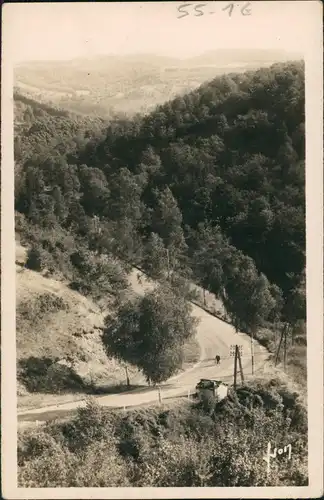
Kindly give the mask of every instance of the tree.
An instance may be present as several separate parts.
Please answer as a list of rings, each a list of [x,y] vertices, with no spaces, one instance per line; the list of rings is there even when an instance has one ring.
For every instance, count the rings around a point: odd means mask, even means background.
[[[106,255],[96,255],[86,250],[81,249],[73,253],[70,257],[71,262],[77,271],[78,275],[74,281],[73,286],[87,294],[91,294],[95,298],[99,300],[113,295],[118,296],[128,288],[127,276],[120,262]]]
[[[141,223],[142,217],[145,210],[145,206],[141,199],[142,193],[145,186],[145,180],[143,175],[133,175],[128,169],[123,167],[116,173],[111,176],[110,181],[111,192],[109,202],[106,208],[105,213],[109,218],[115,221],[130,220],[136,229]]]
[[[64,197],[59,186],[55,186],[52,193],[53,198],[55,202],[54,207],[54,213],[58,220],[63,224],[68,214],[68,209],[66,206]]]
[[[182,222],[182,215],[177,203],[169,187],[167,187],[161,192],[156,191],[156,210],[153,219],[153,224],[157,232],[163,240],[166,246],[167,247],[176,246],[182,246],[184,243],[183,231],[181,226]]]
[[[119,359],[137,366],[144,374],[148,380],[154,383],[159,383],[166,380],[176,372],[182,366],[183,350],[184,343],[194,336],[197,321],[190,316],[191,306],[184,298],[165,285],[160,285],[157,289],[132,302],[126,302],[119,307],[116,317],[106,317],[102,339],[104,346],[109,354],[115,356]]]
[[[112,253],[128,263],[138,264],[141,260],[142,256],[142,241],[139,233],[136,229],[132,220],[127,218],[125,218],[118,221],[114,221],[111,225],[111,241],[110,246]]]
[[[147,172],[147,173],[152,175],[152,174],[156,175],[160,170],[162,165],[161,162],[161,158],[155,152],[152,146],[148,146],[141,156],[141,161],[139,166],[139,170],[142,172]]]
[[[80,175],[82,195],[81,203],[87,213],[91,215],[101,213],[105,210],[109,197],[109,192],[107,180],[104,174],[100,169],[87,167],[85,164],[80,167]]]
[[[231,318],[236,330],[245,332],[251,334],[252,375],[254,373],[254,347],[253,343],[256,332],[276,309],[281,305],[278,301],[278,290],[276,287],[275,293],[265,275],[259,274],[252,260],[240,253],[232,255],[232,263],[229,268],[229,277],[226,284],[223,299],[225,307]]]
[[[177,264],[182,253],[184,253],[187,247],[184,237],[182,226],[182,215],[177,203],[169,187],[166,187],[162,192],[156,191],[156,206],[153,215],[153,221],[152,225],[154,229],[159,235],[163,241],[167,251],[167,270],[168,274],[177,267]]]
[[[271,285],[264,274],[259,274],[251,258],[245,256],[240,252],[235,252],[230,257],[230,261],[227,265],[227,282],[225,286],[224,303],[226,309],[232,318],[233,322],[237,329],[249,333],[254,334],[257,330],[269,316],[272,311],[278,306]],[[276,289],[277,294],[279,289]]]
[[[304,320],[306,316],[306,297],[305,290],[301,287],[292,290],[287,298],[285,310],[285,316],[288,322],[293,326],[296,322],[300,320]]]
[[[34,245],[28,250],[26,263],[26,267],[35,271],[41,271],[42,269],[42,252],[40,247],[37,247]]]
[[[84,208],[80,204],[78,199],[72,198],[68,205],[68,215],[65,223],[67,227],[73,228],[81,234],[87,234],[90,228],[90,221],[91,219],[87,217]]]
[[[150,277],[157,279],[164,277],[166,272],[168,268],[168,259],[167,250],[164,245],[162,238],[156,233],[152,232],[149,237],[147,242],[144,248],[144,253],[141,264]]]
[[[282,318],[284,325],[288,326],[291,334],[291,339],[293,343],[294,334],[300,324],[305,322],[306,318],[306,282],[305,271],[299,276],[291,276],[291,279],[294,285],[288,292],[285,297],[282,312]]]
[[[223,266],[225,259],[229,252],[229,246],[227,240],[222,234],[219,227],[213,227],[203,224],[199,224],[195,237],[195,247],[193,253],[192,264],[200,285],[204,288],[214,293],[217,297],[221,296],[224,287],[225,281]]]

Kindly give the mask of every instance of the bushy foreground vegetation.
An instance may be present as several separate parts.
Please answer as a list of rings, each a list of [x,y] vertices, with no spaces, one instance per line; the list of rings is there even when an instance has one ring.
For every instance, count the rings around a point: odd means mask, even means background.
[[[31,232],[30,238],[33,242],[27,253],[26,267],[41,272],[43,276],[19,274],[19,286],[31,288],[28,293],[17,299],[17,346],[18,358],[17,373],[20,395],[26,395],[25,388],[32,394],[31,401],[38,401],[41,394],[73,395],[80,398],[85,393],[109,393],[114,389],[118,392],[127,388],[126,383],[131,385],[146,382],[158,383],[199,360],[200,347],[194,337],[196,323],[190,315],[191,305],[186,301],[187,291],[177,279],[176,283],[165,282],[156,292],[148,293],[142,299],[130,292],[127,276],[128,266],[117,258],[92,251],[81,242],[77,251],[73,245],[73,236],[51,230]],[[57,281],[45,281],[48,275],[64,278],[67,283],[62,285]],[[83,295],[92,298],[82,303]],[[42,246],[34,244],[38,236]],[[104,326],[103,318],[110,310]],[[19,226],[24,222],[19,216]],[[24,403],[30,405],[25,396]],[[132,315],[134,321],[129,321]]]
[[[48,424],[44,427],[20,432],[18,445],[19,485],[26,487],[56,487],[165,486],[300,486],[307,485],[307,419],[306,412],[296,393],[290,392],[276,380],[271,380],[267,386],[254,383],[231,392],[229,398],[217,404],[202,405],[197,403],[183,403],[170,409],[156,408],[133,410],[126,413],[104,409],[91,400],[77,414],[73,419],[63,423]],[[286,454],[271,459],[270,473],[267,477],[265,457],[269,440],[273,447],[283,448],[287,444],[292,444],[291,460]]]

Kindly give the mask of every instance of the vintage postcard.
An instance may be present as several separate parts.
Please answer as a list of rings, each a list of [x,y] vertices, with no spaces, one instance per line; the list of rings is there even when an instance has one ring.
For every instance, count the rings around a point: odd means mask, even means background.
[[[322,3],[318,1],[157,2],[52,2],[4,3],[2,14],[2,247],[2,492],[5,499],[195,498],[314,498],[323,495],[323,66]]]

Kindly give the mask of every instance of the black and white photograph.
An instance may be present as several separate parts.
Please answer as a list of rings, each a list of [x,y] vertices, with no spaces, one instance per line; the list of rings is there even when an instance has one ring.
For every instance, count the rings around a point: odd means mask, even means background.
[[[234,498],[319,497],[323,492],[323,55],[321,2],[155,2],[6,3],[3,8],[2,143],[2,446],[4,498]]]

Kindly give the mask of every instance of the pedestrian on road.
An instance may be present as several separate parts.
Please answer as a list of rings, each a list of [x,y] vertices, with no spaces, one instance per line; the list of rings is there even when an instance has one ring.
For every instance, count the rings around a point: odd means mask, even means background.
[[[215,358],[216,362],[216,364],[220,364],[220,356],[217,354]]]

